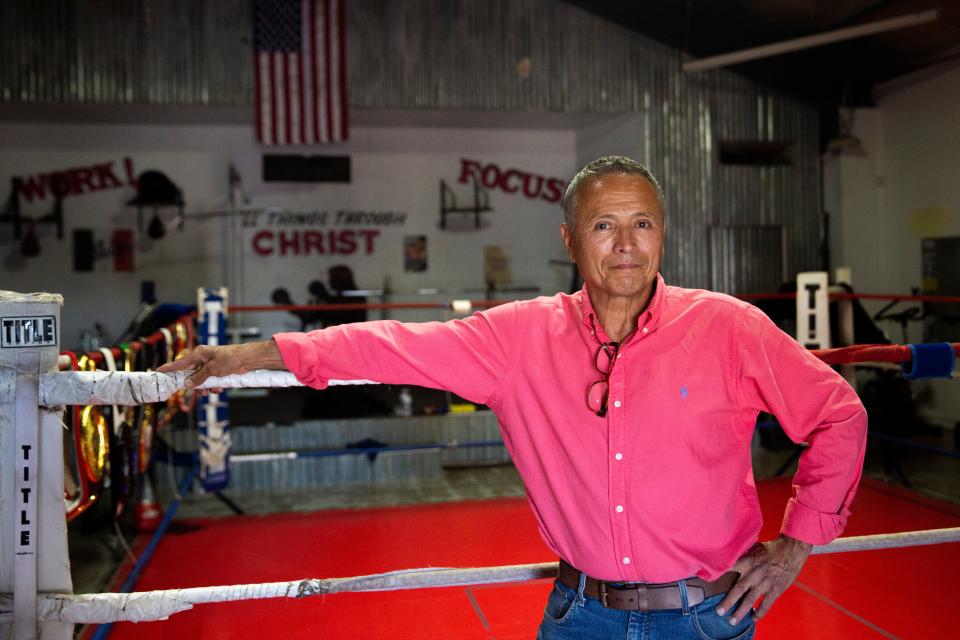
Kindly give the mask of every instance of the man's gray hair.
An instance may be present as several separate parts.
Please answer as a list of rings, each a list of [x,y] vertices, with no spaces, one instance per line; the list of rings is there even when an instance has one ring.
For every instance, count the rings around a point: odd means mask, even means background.
[[[654,188],[660,201],[661,207],[665,208],[664,194],[659,183],[653,174],[646,166],[627,157],[611,155],[599,158],[591,162],[584,167],[572,178],[567,187],[561,202],[564,218],[569,229],[573,230],[579,197],[579,191],[583,184],[608,174],[619,175],[635,175],[646,179]]]

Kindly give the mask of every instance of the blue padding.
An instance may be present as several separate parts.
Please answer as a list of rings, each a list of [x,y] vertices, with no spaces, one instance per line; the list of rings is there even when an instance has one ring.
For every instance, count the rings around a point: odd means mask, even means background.
[[[951,343],[931,343],[927,344],[909,344],[912,356],[911,361],[901,363],[901,367],[904,377],[908,379],[929,378],[950,378],[956,363],[956,357]]]

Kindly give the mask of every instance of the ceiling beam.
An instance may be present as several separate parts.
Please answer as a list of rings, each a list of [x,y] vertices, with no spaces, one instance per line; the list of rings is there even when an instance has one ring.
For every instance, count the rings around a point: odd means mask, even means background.
[[[899,29],[916,26],[935,21],[940,16],[937,9],[930,10],[864,24],[751,48],[683,63],[682,67],[685,72],[693,73],[787,53]]]

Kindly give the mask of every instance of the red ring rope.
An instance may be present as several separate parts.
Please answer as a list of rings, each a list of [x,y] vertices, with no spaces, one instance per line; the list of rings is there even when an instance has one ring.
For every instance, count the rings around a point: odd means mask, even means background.
[[[908,345],[900,345],[867,344],[869,345],[855,345],[844,347],[828,349],[812,350],[811,353],[827,364],[848,364],[862,362],[882,362],[897,363],[908,362],[912,360],[912,353]],[[950,343],[955,353],[960,358],[960,343]]]
[[[950,296],[923,294],[915,295],[904,295],[869,293],[829,292],[828,297],[832,300],[855,300],[859,299],[916,302],[947,303],[960,303],[960,296]],[[785,292],[783,293],[750,293],[738,294],[734,297],[745,300],[796,299],[796,292]]]

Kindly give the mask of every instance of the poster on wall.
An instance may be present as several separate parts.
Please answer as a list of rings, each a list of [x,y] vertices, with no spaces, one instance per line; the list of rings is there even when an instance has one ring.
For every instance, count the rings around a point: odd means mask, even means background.
[[[512,280],[509,257],[506,252],[502,247],[495,245],[488,245],[484,247],[484,271],[485,283],[488,288],[495,288],[510,285]]]
[[[408,272],[423,272],[427,270],[427,236],[423,235],[419,235],[411,236],[409,235],[404,237],[404,269]]]
[[[113,269],[117,272],[134,272],[134,233],[133,229],[118,229],[112,231],[110,243],[111,251],[113,259]]]

